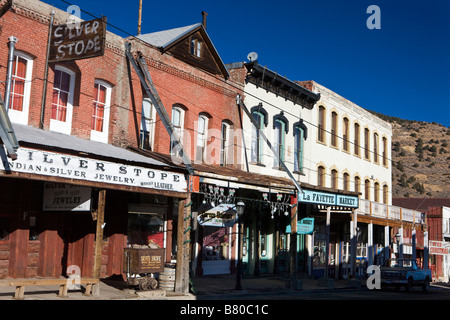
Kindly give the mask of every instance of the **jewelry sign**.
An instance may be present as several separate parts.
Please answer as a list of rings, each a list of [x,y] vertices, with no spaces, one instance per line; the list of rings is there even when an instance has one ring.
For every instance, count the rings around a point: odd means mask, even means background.
[[[18,154],[18,160],[14,161],[5,161],[0,162],[0,170],[33,174],[86,181],[99,182],[107,184],[120,185],[145,188],[179,192],[186,192],[187,188],[187,181],[184,175],[185,174],[159,170],[137,166],[81,157],[20,147],[17,152]]]
[[[49,62],[54,62],[69,61],[90,58],[103,55],[104,53],[106,34],[106,18],[101,18],[93,20],[77,22],[73,24],[65,24],[53,26],[50,41]]]

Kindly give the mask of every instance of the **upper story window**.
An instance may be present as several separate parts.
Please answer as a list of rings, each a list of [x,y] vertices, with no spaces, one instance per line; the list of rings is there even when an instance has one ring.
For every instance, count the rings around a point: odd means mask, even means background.
[[[387,157],[388,148],[387,139],[388,138],[384,137],[382,139],[383,147],[382,145],[383,150],[382,155],[383,166],[388,166]]]
[[[285,155],[285,135],[287,124],[286,122],[280,119],[275,119],[274,122],[274,148],[278,157],[274,157],[274,167],[276,168],[280,168],[281,166],[281,161],[284,161]]]
[[[338,189],[338,171],[334,169],[331,172],[331,187],[335,189]]]
[[[325,168],[322,166],[320,166],[319,165],[317,173],[318,172],[317,182],[318,186],[325,186]]]
[[[75,73],[67,68],[60,66],[55,67],[53,86],[53,93],[50,124],[50,130],[67,134],[71,134],[74,89],[75,81]]]
[[[303,140],[305,139],[306,135],[305,129],[300,126],[294,126],[294,137],[295,141],[294,152],[294,171],[302,172],[303,170],[303,153],[304,155]]]
[[[350,180],[350,176],[349,174],[345,172],[343,175],[343,188],[345,191],[349,191],[350,189],[349,190]]]
[[[378,182],[375,182],[374,185],[374,200],[375,202],[379,202],[379,200],[380,186]]]
[[[355,123],[354,126],[354,154],[358,156],[360,155],[359,151],[360,145],[360,125],[357,123]]]
[[[333,147],[337,147],[337,143],[338,117],[337,113],[333,111],[331,115],[332,116],[331,127],[331,144]]]
[[[228,163],[229,165],[229,161],[230,153],[229,155],[231,143],[231,135],[230,124],[224,121],[222,122],[221,139],[220,160],[220,165],[225,167]]]
[[[355,176],[354,181],[354,191],[360,193],[361,191],[361,180],[359,176]]]
[[[200,115],[198,120],[197,137],[196,157],[196,161],[203,162],[205,161],[206,151],[207,146],[208,126],[209,118],[205,115]]]
[[[96,80],[94,86],[94,94],[92,114],[91,131],[91,140],[107,143],[108,141],[109,122],[111,94],[111,86],[105,82],[100,80]]]
[[[348,152],[349,150],[349,119],[345,117],[343,120],[343,150]]]
[[[180,142],[182,143],[183,139],[184,122],[185,110],[179,106],[173,106],[172,111],[172,126],[173,124],[175,134],[178,136]],[[177,147],[177,142],[173,139],[176,137],[171,137],[171,141],[170,152],[171,154],[176,156],[180,156],[181,146]]]
[[[378,138],[378,134],[376,133],[374,133],[373,138],[373,158],[375,163],[378,163],[378,154],[379,150],[378,143],[379,143]]]
[[[370,193],[371,186],[370,184],[370,180],[366,179],[364,185],[365,199],[367,200],[371,200]]]
[[[266,116],[264,113],[257,111],[253,111],[252,114],[253,118],[257,124],[257,127],[252,124],[252,132],[251,155],[251,161],[261,164],[263,160],[263,140],[261,136],[261,130],[263,130],[266,120],[267,122]]]
[[[317,136],[318,141],[325,143],[325,107],[321,106],[319,106],[318,125],[318,138]]]
[[[32,71],[33,59],[29,56],[23,53],[16,51],[14,57],[11,84],[10,101],[8,114],[11,121],[13,122],[27,125],[28,123],[30,92],[32,76]]]
[[[369,143],[370,136],[369,129],[365,128],[364,131],[364,158],[368,160],[370,160],[370,141]]]
[[[193,37],[191,38],[190,47],[190,53],[196,57],[200,58],[202,57],[203,43],[198,39]]]
[[[147,150],[153,150],[154,140],[154,127],[156,119],[156,112],[155,108],[148,97],[145,97],[142,102],[142,107],[140,129],[140,148]]]

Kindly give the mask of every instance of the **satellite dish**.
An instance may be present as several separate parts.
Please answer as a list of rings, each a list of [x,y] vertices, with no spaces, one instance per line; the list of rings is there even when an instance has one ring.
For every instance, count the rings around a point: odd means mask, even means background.
[[[251,52],[247,55],[247,59],[251,62],[257,60],[258,56],[259,55],[255,52]]]

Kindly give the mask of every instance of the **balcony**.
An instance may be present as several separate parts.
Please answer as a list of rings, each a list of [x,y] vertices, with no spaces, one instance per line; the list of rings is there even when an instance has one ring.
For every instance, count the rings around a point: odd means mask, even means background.
[[[385,219],[401,222],[406,222],[414,224],[426,224],[425,213],[418,211],[414,210],[385,204],[371,201],[363,199],[359,199],[359,207],[356,211],[358,215],[362,215]]]

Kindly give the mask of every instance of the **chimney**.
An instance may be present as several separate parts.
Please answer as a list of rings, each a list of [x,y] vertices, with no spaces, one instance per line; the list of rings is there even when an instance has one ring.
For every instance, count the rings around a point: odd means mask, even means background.
[[[207,13],[203,11],[201,12],[202,16],[202,24],[205,30],[206,30],[207,18],[208,13]]]

